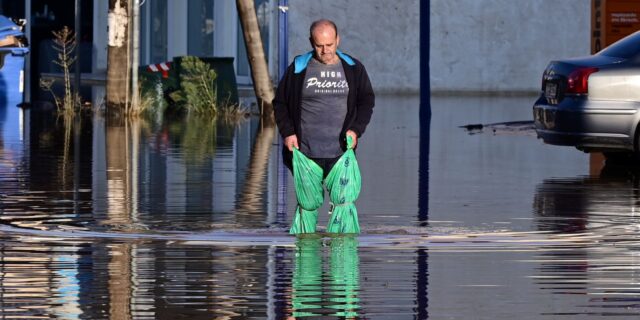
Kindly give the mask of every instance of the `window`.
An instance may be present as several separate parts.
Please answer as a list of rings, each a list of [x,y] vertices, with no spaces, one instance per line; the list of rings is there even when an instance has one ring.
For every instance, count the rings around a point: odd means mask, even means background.
[[[214,15],[214,5],[213,0],[190,0],[188,3],[188,54],[198,56],[213,56],[214,50]]]
[[[159,63],[167,61],[167,45],[168,41],[167,30],[167,0],[156,0],[149,3],[150,7],[148,26],[149,30],[149,50],[150,63]]]

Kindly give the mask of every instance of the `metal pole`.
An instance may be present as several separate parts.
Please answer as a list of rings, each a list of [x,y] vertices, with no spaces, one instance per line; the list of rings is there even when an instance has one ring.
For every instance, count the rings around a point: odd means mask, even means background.
[[[81,0],[75,0],[75,24],[76,48],[75,75],[74,84],[75,90],[78,94],[80,90],[81,74],[81,58],[80,54],[82,34],[81,29]]]
[[[279,0],[278,4],[279,12],[279,30],[278,34],[279,52],[279,80],[283,76],[286,71],[288,64],[288,15],[287,17],[288,9],[288,0]]]
[[[430,53],[430,0],[420,1],[420,100],[421,107],[420,111],[429,116],[431,115],[430,100],[430,71],[429,67]]]
[[[24,75],[25,73],[24,81],[25,85],[24,100],[27,104],[31,102],[31,56],[30,54],[26,59],[25,70]],[[27,0],[25,3],[25,17],[26,21],[25,32],[27,38],[31,46],[32,41],[31,34],[31,0]],[[30,51],[34,49],[30,48]]]
[[[428,226],[429,204],[429,165],[430,131],[431,110],[430,99],[430,72],[429,68],[430,44],[430,0],[424,0],[420,2],[420,108],[419,112],[420,126],[419,159],[419,175],[418,220],[421,226]]]
[[[420,0],[420,21],[420,108],[419,112],[420,126],[419,159],[419,184],[418,207],[418,220],[421,226],[428,226],[429,210],[429,176],[430,130],[431,111],[430,98],[430,71],[429,67],[430,53],[430,0]],[[416,318],[421,319],[425,319],[429,318],[429,305],[428,290],[429,286],[428,249],[418,249],[416,259],[417,268],[416,285]]]
[[[133,23],[131,27],[133,34],[132,44],[133,48],[132,53],[132,109],[137,111],[139,107],[139,100],[140,96],[138,82],[139,53],[139,30],[140,32],[139,23],[139,16],[140,0],[134,0],[133,5]]]
[[[278,78],[281,79],[285,74],[288,64],[288,20],[287,16],[288,10],[288,0],[279,0],[278,3],[279,20],[278,27],[278,42],[279,46],[278,59]],[[288,173],[281,158],[281,152],[275,152],[278,156],[278,186],[277,219],[279,223],[286,221],[287,211],[287,177]],[[283,146],[283,142],[281,137],[278,138],[278,150],[281,150]]]

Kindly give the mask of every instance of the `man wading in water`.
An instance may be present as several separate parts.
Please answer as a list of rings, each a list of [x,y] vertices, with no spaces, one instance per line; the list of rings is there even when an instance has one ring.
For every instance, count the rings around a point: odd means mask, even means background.
[[[313,22],[310,28],[310,42],[313,50],[305,54],[296,57],[279,83],[273,104],[275,116],[279,131],[284,140],[283,157],[285,165],[292,171],[292,153],[295,148],[322,167],[324,179],[346,149],[346,136],[351,136],[353,148],[369,123],[375,102],[375,96],[365,67],[356,59],[338,50],[340,39],[335,23],[329,20],[322,19]]]

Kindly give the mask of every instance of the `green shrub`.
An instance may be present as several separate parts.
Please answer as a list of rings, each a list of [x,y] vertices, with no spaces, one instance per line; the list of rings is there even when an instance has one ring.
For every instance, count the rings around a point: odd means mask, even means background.
[[[188,113],[205,114],[215,115],[218,111],[216,98],[217,94],[216,80],[217,76],[216,72],[206,63],[196,57],[188,56],[182,60],[181,69],[181,73],[180,90],[174,92],[171,96],[173,100],[186,109]]]

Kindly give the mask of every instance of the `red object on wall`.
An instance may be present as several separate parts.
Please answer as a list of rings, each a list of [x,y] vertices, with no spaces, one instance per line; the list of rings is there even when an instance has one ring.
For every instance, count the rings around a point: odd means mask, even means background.
[[[171,67],[171,62],[163,62],[165,63],[156,64],[152,64],[147,66],[148,70],[152,72],[161,72],[163,78],[168,78],[168,73]]]

